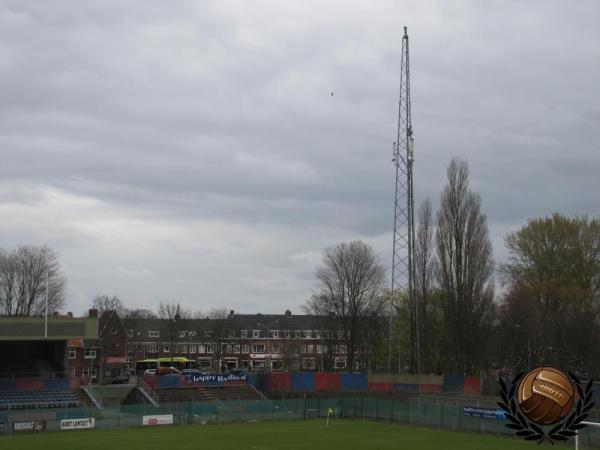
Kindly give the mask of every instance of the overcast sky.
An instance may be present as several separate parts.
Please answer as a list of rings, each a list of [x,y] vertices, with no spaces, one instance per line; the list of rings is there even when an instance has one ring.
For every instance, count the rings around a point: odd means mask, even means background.
[[[411,78],[415,143],[415,201],[430,197],[437,206],[449,160],[456,155],[469,161],[472,187],[481,194],[497,262],[506,260],[503,237],[532,217],[558,213],[599,215],[600,211],[600,26],[600,3],[595,1],[251,1],[1,1],[0,6],[0,247],[47,244],[58,251],[68,283],[67,309],[82,314],[96,294],[117,294],[128,306],[155,309],[161,300],[179,301],[194,311],[221,305],[242,312],[282,313],[288,307],[297,313],[314,290],[313,272],[323,248],[352,238],[371,242],[387,267],[391,266],[394,174],[391,156],[396,127],[402,27],[408,25],[411,47]]]

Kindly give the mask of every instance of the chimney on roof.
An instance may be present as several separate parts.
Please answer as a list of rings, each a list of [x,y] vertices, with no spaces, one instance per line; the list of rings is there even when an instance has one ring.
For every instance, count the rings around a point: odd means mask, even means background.
[[[96,309],[90,309],[88,315],[88,317],[93,318],[98,318],[98,310]]]
[[[73,318],[73,313],[71,312],[67,312],[67,316],[70,318]]]
[[[291,317],[292,314],[290,310],[288,308],[285,312],[285,316],[287,317]]]

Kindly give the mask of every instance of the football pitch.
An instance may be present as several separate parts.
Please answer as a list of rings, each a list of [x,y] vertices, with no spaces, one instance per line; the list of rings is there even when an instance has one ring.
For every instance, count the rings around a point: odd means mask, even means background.
[[[328,429],[324,420],[290,421],[237,424],[178,426],[174,427],[138,428],[87,431],[69,431],[7,436],[0,437],[0,450],[141,450],[170,449],[185,450],[189,449],[230,450],[292,450],[296,449],[325,450],[383,450],[394,449],[445,450],[489,450],[534,449],[535,444],[512,438],[454,432],[353,420],[332,420]]]

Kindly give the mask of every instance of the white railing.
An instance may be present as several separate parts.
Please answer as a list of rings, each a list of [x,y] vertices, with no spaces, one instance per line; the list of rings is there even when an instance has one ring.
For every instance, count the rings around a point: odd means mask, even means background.
[[[91,385],[84,385],[80,387],[83,389],[83,390],[87,395],[95,406],[100,410],[102,410],[103,406],[101,400],[95,394]]]
[[[144,381],[142,377],[138,376],[136,378],[136,385],[139,390],[155,405],[153,406],[159,407],[159,397],[157,393]]]

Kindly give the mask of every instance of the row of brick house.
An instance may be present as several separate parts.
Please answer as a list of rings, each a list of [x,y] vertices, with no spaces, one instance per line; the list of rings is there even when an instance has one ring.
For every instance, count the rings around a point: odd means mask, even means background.
[[[235,314],[232,310],[228,315],[218,319],[201,318],[191,319],[121,318],[115,311],[106,311],[99,319],[99,339],[69,341],[67,365],[70,376],[80,376],[87,381],[105,383],[134,373],[135,362],[147,359],[186,356],[199,370],[216,372],[227,371],[265,372],[296,371],[346,370],[346,351],[340,332],[331,332],[325,337],[320,329],[316,316],[292,315],[290,310],[281,315],[245,314]],[[97,311],[90,309],[90,316],[97,315]]]

